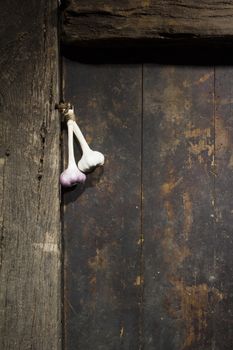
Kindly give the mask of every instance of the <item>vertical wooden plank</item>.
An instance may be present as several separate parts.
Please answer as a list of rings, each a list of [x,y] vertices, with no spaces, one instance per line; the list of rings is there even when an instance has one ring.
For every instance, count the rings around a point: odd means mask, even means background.
[[[85,188],[78,187],[64,193],[65,294],[65,350],[84,349],[88,350],[139,349],[141,274],[141,248],[140,243],[141,221],[141,65],[88,65],[66,60],[65,65],[65,98],[75,104],[77,113],[82,130],[93,148],[102,151],[106,156],[106,163],[103,170],[99,169],[89,175]],[[80,155],[77,146],[76,153]]]
[[[1,70],[0,87],[0,184],[1,188],[0,241],[0,348],[6,350],[11,349],[24,350],[28,349],[43,350],[60,349],[61,326],[60,307],[60,247],[59,170],[59,117],[53,108],[58,98],[58,64],[57,41],[57,1],[25,1],[20,3],[14,0],[9,2],[1,1],[0,8],[2,18],[0,28],[0,66]]]
[[[181,67],[146,65],[144,72],[143,173],[144,200],[143,209],[143,230],[145,243],[144,248],[145,264],[144,315],[145,335],[144,333],[145,350],[154,349],[168,350],[195,349],[214,349],[214,312],[223,299],[222,289],[213,283],[214,279],[216,241],[214,235],[215,226],[214,153],[215,149],[214,106],[213,100],[214,84],[214,72],[212,67]]]
[[[232,253],[233,249],[233,239],[232,235],[233,219],[233,175],[232,171],[233,167],[233,117],[232,113],[233,97],[233,66],[227,67],[216,67],[215,72],[215,101],[216,106],[215,111],[215,195],[214,202],[215,206],[214,217],[216,225],[215,234],[215,250],[214,261],[213,282],[217,289],[221,289],[223,297],[222,301],[215,311],[215,336],[214,343],[216,349],[228,350],[232,349],[233,339],[233,331],[232,327],[233,317],[233,257]]]

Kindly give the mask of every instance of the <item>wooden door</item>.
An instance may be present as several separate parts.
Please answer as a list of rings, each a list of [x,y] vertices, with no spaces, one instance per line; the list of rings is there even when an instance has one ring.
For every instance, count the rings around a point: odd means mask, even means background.
[[[90,173],[85,188],[78,187],[63,193],[64,217],[64,325],[65,333],[64,348],[68,350],[80,349],[101,350],[125,349],[130,350],[232,349],[233,339],[232,327],[233,315],[232,289],[233,285],[232,229],[233,223],[232,169],[233,165],[232,140],[233,136],[232,95],[233,67],[208,65],[140,64],[85,64],[66,59],[64,64],[65,98],[75,104],[80,124],[90,144],[106,154],[105,168]]]
[[[195,1],[165,1],[107,2],[73,0],[17,2],[1,1],[0,54],[1,77],[0,82],[0,207],[0,349],[6,350],[113,349],[204,349],[219,350],[232,349],[232,210],[232,69],[233,55],[225,50],[227,45],[232,45],[233,31],[232,21],[233,9],[232,2],[207,1],[197,5]],[[92,146],[98,148],[106,154],[106,166],[89,175],[85,188],[78,187],[62,193],[63,248],[61,242],[60,188],[59,182],[60,164],[60,117],[54,106],[61,100],[59,88],[59,48],[81,52],[81,47],[92,47],[93,60],[103,46],[108,49],[114,46],[122,49],[139,44],[136,53],[146,46],[151,55],[151,47],[156,47],[154,63],[130,63],[88,64],[66,60],[64,67],[65,98],[73,102],[80,117],[80,124]],[[207,64],[199,60],[199,66],[191,66],[182,58],[183,67],[158,59],[158,51],[167,44],[171,46],[170,57],[172,61],[177,45],[194,46],[193,58],[205,46],[221,46],[221,62],[229,65],[210,65],[215,56],[207,50]],[[58,4],[62,3],[61,9],[63,20],[62,29],[58,36]],[[64,250],[64,281],[62,281],[61,262]],[[61,291],[64,297],[63,318],[61,314]],[[66,143],[64,126],[62,145]]]

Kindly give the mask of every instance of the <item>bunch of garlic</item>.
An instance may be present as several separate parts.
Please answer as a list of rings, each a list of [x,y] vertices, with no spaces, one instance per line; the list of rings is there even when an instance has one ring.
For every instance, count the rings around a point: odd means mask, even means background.
[[[104,163],[104,155],[98,151],[94,151],[90,148],[85,139],[80,129],[75,120],[74,108],[70,106],[70,108],[62,111],[65,116],[67,120],[68,134],[68,167],[64,170],[60,176],[60,182],[62,186],[66,187],[70,187],[75,185],[78,183],[84,183],[86,179],[86,175],[84,173],[91,171],[98,166],[102,166]],[[78,140],[80,144],[82,151],[82,156],[77,165],[74,157],[73,136],[73,132]]]

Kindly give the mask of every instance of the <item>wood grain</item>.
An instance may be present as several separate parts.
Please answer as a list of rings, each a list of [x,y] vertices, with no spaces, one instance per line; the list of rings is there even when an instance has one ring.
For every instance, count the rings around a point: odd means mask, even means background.
[[[78,187],[64,193],[64,223],[65,279],[64,301],[65,305],[65,350],[84,349],[90,350],[97,349],[107,350],[114,349],[139,349],[142,323],[140,317],[142,284],[141,267],[141,114],[141,101],[142,81],[140,65],[94,65],[82,64],[65,60],[65,98],[72,101],[75,105],[79,123],[92,148],[105,153],[106,161],[103,170],[99,169],[88,175],[88,179],[84,188]],[[77,159],[81,155],[77,146],[76,151]]]
[[[14,0],[9,2],[1,2],[0,7],[2,18],[0,28],[0,66],[1,70],[0,87],[0,186],[1,190],[0,207],[0,286],[0,348],[6,350],[24,350],[28,349],[41,350],[57,350],[61,348],[60,255],[60,228],[59,185],[58,180],[60,167],[59,162],[59,117],[53,107],[58,98],[57,15],[57,1],[27,1],[20,4]]]
[[[215,176],[214,209],[215,232],[214,233],[215,247],[213,261],[214,267],[213,274],[215,287],[222,290],[223,296],[223,300],[214,311],[215,323],[215,342],[216,348],[227,350],[231,348],[233,343],[233,334],[232,330],[233,314],[233,297],[232,293],[233,283],[233,259],[232,255],[233,243],[232,231],[233,223],[233,183],[232,170],[233,148],[233,128],[232,124],[233,120],[232,114],[233,92],[232,88],[233,78],[233,72],[232,67],[226,67],[222,66],[215,69],[215,136]]]
[[[64,44],[68,45],[89,46],[99,46],[103,47],[110,46],[124,47],[141,45],[143,48],[148,44],[160,44],[165,45],[182,43],[186,45],[200,44],[201,43],[215,45],[231,44],[233,36],[233,1],[212,1],[178,0],[174,1],[166,0],[151,0],[145,1],[141,0],[131,1],[105,1],[65,0],[63,7],[63,12],[62,39]]]
[[[64,193],[65,275],[65,349],[122,349],[169,350],[220,349],[231,350],[233,341],[232,326],[233,319],[232,278],[232,182],[232,67],[196,66],[181,66],[145,64],[142,71],[140,65],[89,65],[66,61],[65,90],[67,98],[76,101],[81,125],[88,139],[96,148],[106,152],[107,162],[103,173],[90,174],[86,187]]]
[[[144,131],[143,176],[143,212],[145,272],[144,311],[144,335],[145,349],[189,349],[232,349],[232,328],[233,315],[232,308],[232,241],[231,234],[233,222],[232,215],[232,107],[232,67],[174,67],[149,65],[144,68],[144,118],[143,127]]]
[[[228,282],[223,282],[216,270],[222,270],[221,263],[215,258],[219,243],[215,237],[215,121],[214,95],[215,77],[213,67],[183,67],[146,65],[144,72],[144,106],[143,189],[143,217],[145,270],[144,313],[144,339],[145,349],[172,349],[176,350],[187,349],[212,349],[216,346],[215,339],[220,337],[221,330],[216,325],[216,319],[225,295],[224,288],[228,290]],[[223,349],[230,349],[233,343],[226,340]],[[226,303],[231,310],[232,304],[230,298]]]

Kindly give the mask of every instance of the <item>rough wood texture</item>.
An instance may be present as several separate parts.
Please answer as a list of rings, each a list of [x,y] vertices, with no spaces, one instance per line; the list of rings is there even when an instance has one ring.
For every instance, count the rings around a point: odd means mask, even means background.
[[[92,173],[84,190],[78,189],[64,193],[65,209],[64,217],[65,247],[65,320],[65,350],[98,349],[105,350],[126,349],[163,350],[232,349],[233,339],[232,325],[233,319],[233,302],[232,295],[233,281],[232,232],[233,220],[232,169],[233,165],[232,126],[232,67],[200,67],[145,64],[142,73],[140,65],[110,65],[106,66],[88,65],[66,62],[66,95],[79,106],[80,122],[90,142],[108,155],[104,174]]]
[[[4,350],[57,350],[61,348],[60,286],[60,231],[59,186],[58,182],[59,172],[59,117],[54,110],[54,105],[58,98],[57,18],[56,0],[26,1],[19,4],[16,0],[8,2],[2,1],[0,5],[1,18],[0,33],[0,67],[1,71],[0,86],[0,174],[1,202],[0,227],[0,348]]]
[[[144,106],[143,111],[144,123],[143,172],[143,228],[145,243],[144,247],[145,269],[144,278],[145,282],[144,295],[144,349],[224,349],[231,350],[233,341],[232,326],[233,318],[232,287],[232,247],[231,228],[233,224],[232,211],[232,119],[231,115],[232,101],[232,67],[159,67],[147,65],[144,70]]]
[[[144,68],[144,160],[143,167],[144,201],[145,271],[144,315],[145,321],[145,349],[213,349],[216,335],[220,331],[214,327],[218,308],[222,302],[224,295],[216,269],[218,265],[215,256],[216,243],[214,231],[214,208],[215,204],[214,193],[215,164],[214,99],[214,68],[192,67],[158,67],[151,65]],[[229,342],[225,349],[232,348]],[[232,308],[231,302],[228,307]]]
[[[215,340],[216,348],[227,350],[231,348],[233,343],[233,333],[232,329],[233,317],[233,257],[232,253],[233,249],[233,237],[232,233],[233,221],[233,178],[232,174],[233,166],[233,117],[232,113],[233,95],[233,71],[232,67],[216,67],[215,72],[215,87],[214,91],[215,101],[215,168],[214,173],[215,177],[214,208],[214,220],[215,224],[214,245],[214,266],[213,275],[215,278],[214,283],[217,289],[221,290],[224,298],[215,311]]]
[[[141,0],[127,1],[122,0],[118,1],[72,0],[65,0],[64,3],[62,35],[63,43],[67,45],[92,46],[117,46],[122,45],[133,46],[141,44],[144,48],[147,43],[167,44],[182,43],[192,45],[195,43],[211,43],[215,45],[231,44],[233,37],[233,1],[212,1],[178,0],[174,1],[166,0],[151,0],[145,1]]]

